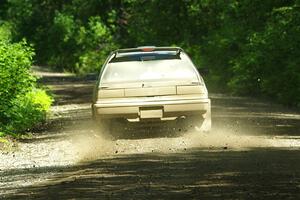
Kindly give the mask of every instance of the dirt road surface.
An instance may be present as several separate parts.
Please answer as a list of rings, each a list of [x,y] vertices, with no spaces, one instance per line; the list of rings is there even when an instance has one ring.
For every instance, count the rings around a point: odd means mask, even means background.
[[[129,139],[110,140],[105,138],[95,128],[91,120],[90,103],[94,80],[93,76],[78,78],[70,74],[55,73],[47,71],[38,71],[38,75],[44,77],[40,80],[49,87],[56,99],[49,121],[42,130],[35,131],[30,138],[20,140],[16,149],[12,151],[0,151],[0,199],[132,199],[300,199],[300,112],[268,102],[250,98],[236,97],[219,94],[211,94],[212,104],[213,130],[210,134],[188,133],[178,137],[162,136],[156,133],[141,136],[136,135]]]

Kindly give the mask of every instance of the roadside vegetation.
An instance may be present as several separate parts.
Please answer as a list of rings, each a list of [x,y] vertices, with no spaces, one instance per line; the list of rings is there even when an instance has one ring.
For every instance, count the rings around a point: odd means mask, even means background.
[[[199,68],[209,68],[210,74],[206,78],[210,88],[242,95],[267,97],[286,105],[300,107],[300,0],[239,0],[219,1],[211,0],[199,1],[167,0],[163,1],[155,0],[148,1],[120,0],[93,0],[89,1],[79,0],[63,1],[41,0],[2,0],[0,9],[1,39],[0,61],[1,65],[1,99],[0,112],[2,132],[6,131],[11,132],[23,130],[41,120],[49,106],[50,99],[43,90],[36,89],[35,80],[29,73],[33,55],[35,64],[78,73],[98,72],[104,60],[110,51],[117,48],[133,47],[146,45],[167,46],[174,45],[183,47],[191,56]],[[24,121],[23,117],[29,111],[32,115],[29,121]]]
[[[32,47],[27,44],[25,40],[13,44],[10,39],[9,24],[2,24],[0,27],[0,136],[11,135],[15,137],[23,133],[27,130],[32,128],[42,121],[46,119],[46,112],[49,110],[52,100],[43,89],[39,89],[36,84],[36,78],[31,73],[30,69],[32,65],[32,60],[34,53]]]

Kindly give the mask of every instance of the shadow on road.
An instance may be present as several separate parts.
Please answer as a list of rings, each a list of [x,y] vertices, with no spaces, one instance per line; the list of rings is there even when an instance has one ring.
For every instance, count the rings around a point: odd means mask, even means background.
[[[60,199],[85,198],[107,199],[111,198],[124,199],[147,199],[172,198],[176,199],[189,198],[206,199],[210,198],[233,199],[277,199],[300,198],[299,190],[300,186],[300,159],[298,150],[270,149],[253,149],[249,151],[224,151],[208,152],[202,149],[192,149],[185,152],[169,154],[136,154],[117,157],[109,159],[102,159],[76,166],[22,169],[2,172],[0,176],[5,178],[5,174],[14,174],[14,179],[21,179],[25,177],[35,176],[44,180],[22,189],[11,188],[12,194],[4,195],[6,199],[56,198]]]

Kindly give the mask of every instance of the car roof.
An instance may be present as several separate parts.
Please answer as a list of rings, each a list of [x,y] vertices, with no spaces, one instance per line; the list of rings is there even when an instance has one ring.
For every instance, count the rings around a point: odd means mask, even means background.
[[[136,53],[148,52],[165,51],[176,51],[174,52],[179,53],[183,51],[183,49],[179,47],[163,47],[147,46],[144,46],[140,47],[132,48],[118,49],[112,52],[112,53],[116,54],[123,53],[129,53],[138,52]]]

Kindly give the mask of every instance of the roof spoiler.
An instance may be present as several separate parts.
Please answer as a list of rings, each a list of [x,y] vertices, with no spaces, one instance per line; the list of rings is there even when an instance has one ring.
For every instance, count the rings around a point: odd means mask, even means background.
[[[177,54],[181,54],[179,53],[183,51],[184,50],[179,47],[162,47],[149,46],[145,46],[141,47],[133,48],[119,49],[112,52],[116,54],[121,53],[139,52],[144,52],[161,51],[176,51]]]

